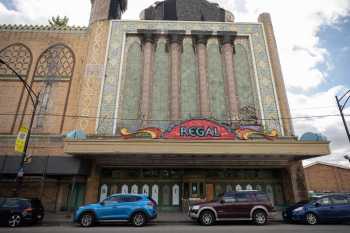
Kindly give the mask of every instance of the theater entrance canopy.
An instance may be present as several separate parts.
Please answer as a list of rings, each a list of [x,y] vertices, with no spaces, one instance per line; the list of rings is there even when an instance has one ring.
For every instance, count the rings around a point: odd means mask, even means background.
[[[121,129],[121,136],[117,137],[90,137],[85,140],[65,140],[65,153],[88,158],[95,159],[98,164],[105,166],[125,166],[142,167],[147,166],[158,167],[210,167],[214,166],[245,167],[282,167],[287,166],[290,161],[301,160],[330,154],[329,146],[329,142],[323,141],[300,141],[293,137],[279,137],[277,133],[273,130],[268,132],[264,131],[258,126],[251,126],[243,127],[233,130],[229,127],[210,120],[200,119],[193,120],[189,120],[173,126],[164,132],[160,129],[156,128],[148,128],[139,130],[131,133],[126,129]]]

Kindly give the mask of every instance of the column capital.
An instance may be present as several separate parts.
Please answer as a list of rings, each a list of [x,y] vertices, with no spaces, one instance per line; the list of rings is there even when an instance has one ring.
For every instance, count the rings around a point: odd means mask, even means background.
[[[138,32],[142,37],[143,42],[146,43],[144,42],[149,42],[154,43],[156,36],[156,31],[154,30],[138,30]]]
[[[220,39],[220,41],[222,45],[227,44],[232,44],[233,46],[237,33],[235,32],[218,32],[218,35]]]
[[[173,33],[175,34],[169,34],[168,36],[169,38],[169,42],[172,43],[176,43],[181,44],[183,40],[184,36],[185,35],[179,34]]]

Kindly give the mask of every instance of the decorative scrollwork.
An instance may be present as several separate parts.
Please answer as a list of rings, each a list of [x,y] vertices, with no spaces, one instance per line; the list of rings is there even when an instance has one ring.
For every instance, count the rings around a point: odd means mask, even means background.
[[[255,107],[251,106],[245,106],[240,109],[240,114],[241,125],[258,125],[259,123],[257,116],[257,111]]]
[[[74,55],[70,48],[64,45],[56,45],[48,49],[41,55],[36,67],[35,76],[35,80],[45,80],[49,79],[68,80],[72,77],[74,69],[75,61]]]
[[[0,51],[0,58],[4,61],[10,66],[20,75],[24,77],[28,75],[30,68],[32,60],[32,55],[30,51],[25,45],[21,44],[13,44],[9,46]],[[16,77],[16,75],[4,65],[2,63],[0,66],[0,78],[11,78]]]

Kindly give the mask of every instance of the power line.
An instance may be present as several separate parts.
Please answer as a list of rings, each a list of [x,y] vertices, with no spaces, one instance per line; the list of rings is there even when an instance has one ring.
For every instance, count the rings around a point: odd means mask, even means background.
[[[62,114],[47,113],[43,113],[41,114],[36,114],[36,116],[44,116],[61,117],[74,118],[95,119],[119,120],[124,121],[138,121],[142,120],[147,122],[167,122],[178,121],[182,121],[183,119],[174,120],[154,119],[145,120],[140,118],[139,119],[125,118],[121,118],[102,116],[97,117],[97,116],[76,115]],[[260,121],[270,121],[282,119],[290,119],[294,120],[301,119],[325,118],[334,117],[338,117],[341,115],[337,114],[330,114],[326,115],[321,115],[301,116],[285,118],[273,118],[251,119],[234,120],[224,119],[216,119],[216,120],[225,122],[246,121],[251,121],[255,120]],[[27,116],[32,114],[21,114],[5,113],[1,113],[0,116]],[[344,115],[346,116],[350,116],[350,114],[348,115]]]

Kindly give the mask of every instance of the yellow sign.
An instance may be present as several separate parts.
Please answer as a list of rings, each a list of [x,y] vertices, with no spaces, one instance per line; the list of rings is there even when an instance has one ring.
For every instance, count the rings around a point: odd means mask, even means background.
[[[21,127],[17,137],[15,148],[16,153],[17,152],[22,153],[24,152],[24,149],[28,133],[28,129],[25,127]]]

